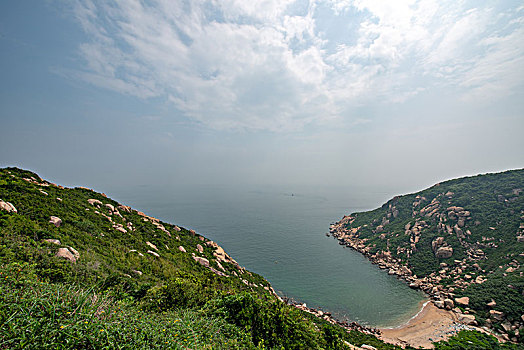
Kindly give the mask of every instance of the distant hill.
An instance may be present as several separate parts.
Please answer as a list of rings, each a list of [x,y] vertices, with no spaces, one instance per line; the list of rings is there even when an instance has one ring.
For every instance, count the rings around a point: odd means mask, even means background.
[[[464,323],[478,324],[495,330],[512,341],[522,341],[524,328],[524,169],[461,178],[443,182],[416,193],[395,197],[377,209],[367,212],[353,213],[332,226],[331,231],[342,243],[363,253],[375,263],[406,280],[414,288],[419,288],[430,294],[438,307],[454,310]]]

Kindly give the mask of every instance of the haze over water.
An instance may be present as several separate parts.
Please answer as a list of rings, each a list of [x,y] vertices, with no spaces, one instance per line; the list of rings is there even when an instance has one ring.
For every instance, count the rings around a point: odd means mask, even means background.
[[[424,298],[423,293],[412,290],[404,283],[371,263],[360,254],[348,248],[343,248],[332,238],[325,235],[331,223],[352,212],[371,209],[379,206],[393,195],[392,193],[354,189],[320,188],[236,187],[200,186],[161,188],[145,186],[134,188],[113,188],[111,196],[142,211],[166,221],[190,228],[219,243],[231,256],[248,269],[264,276],[280,294],[305,303],[309,306],[331,312],[338,318],[373,326],[389,327],[400,325],[417,313]]]

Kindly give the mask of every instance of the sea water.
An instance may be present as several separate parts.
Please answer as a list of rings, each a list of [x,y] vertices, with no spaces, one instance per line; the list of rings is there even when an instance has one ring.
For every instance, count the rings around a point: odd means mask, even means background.
[[[330,224],[347,214],[376,208],[395,194],[385,191],[359,188],[313,187],[237,186],[161,186],[148,185],[142,186],[110,189],[112,197],[122,202],[159,219],[191,229],[217,242],[242,266],[265,277],[279,294],[322,310],[331,312],[338,319],[358,322],[364,325],[379,327],[393,327],[402,324],[418,312],[425,298],[421,292],[410,289],[404,282],[373,265],[361,254],[338,244],[338,240],[325,236]]]

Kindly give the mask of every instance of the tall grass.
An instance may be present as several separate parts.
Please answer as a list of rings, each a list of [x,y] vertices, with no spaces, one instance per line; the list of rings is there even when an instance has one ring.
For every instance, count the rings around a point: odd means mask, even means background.
[[[0,349],[168,349],[221,349],[252,348],[248,335],[222,320],[205,316],[197,311],[188,309],[155,313],[145,312],[128,301],[120,301],[113,299],[109,293],[99,293],[91,289],[84,289],[74,285],[52,284],[40,281],[32,274],[28,265],[12,264],[0,267]]]

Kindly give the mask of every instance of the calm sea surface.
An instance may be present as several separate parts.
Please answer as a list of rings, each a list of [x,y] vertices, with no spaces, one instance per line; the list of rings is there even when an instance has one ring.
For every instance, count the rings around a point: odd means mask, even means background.
[[[357,252],[339,245],[337,241],[325,235],[331,223],[352,212],[376,208],[395,194],[386,192],[351,189],[308,187],[283,188],[271,187],[226,187],[208,186],[170,187],[141,186],[134,188],[112,188],[110,195],[120,201],[159,219],[193,229],[218,243],[243,266],[266,277],[280,294],[305,303],[309,306],[332,312],[336,317],[367,325],[385,327],[398,326],[417,313],[424,299],[423,293],[412,290],[403,283],[372,264]]]

